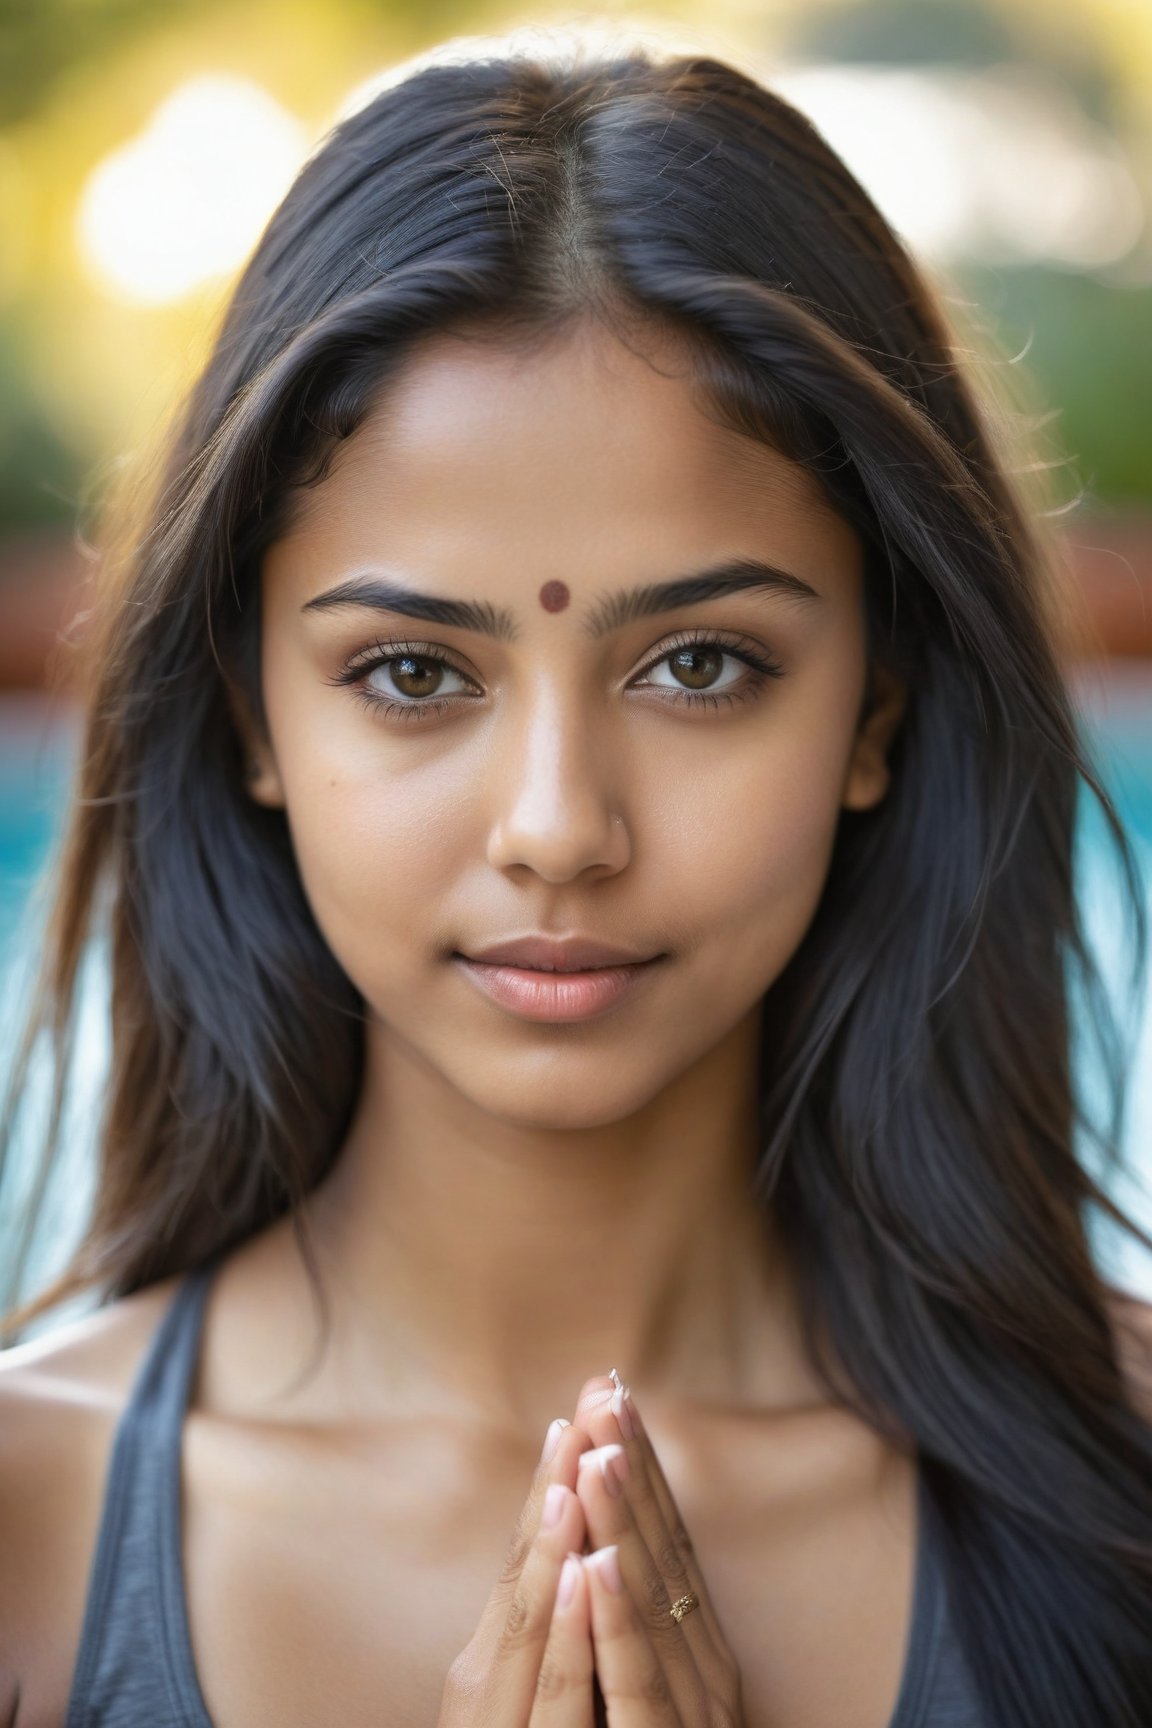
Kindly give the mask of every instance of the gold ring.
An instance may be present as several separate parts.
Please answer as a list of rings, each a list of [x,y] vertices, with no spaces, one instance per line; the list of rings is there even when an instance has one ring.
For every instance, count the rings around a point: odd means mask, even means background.
[[[670,1612],[677,1622],[681,1621],[683,1617],[699,1606],[698,1599],[692,1592],[682,1596],[671,1605]]]

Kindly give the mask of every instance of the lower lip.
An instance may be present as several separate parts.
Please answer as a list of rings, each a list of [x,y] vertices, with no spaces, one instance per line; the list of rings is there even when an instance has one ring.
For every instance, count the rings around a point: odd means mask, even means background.
[[[540,1021],[574,1021],[592,1018],[620,1002],[658,963],[660,956],[648,961],[581,972],[551,973],[501,964],[485,963],[454,955],[462,969],[490,999],[525,1018]]]

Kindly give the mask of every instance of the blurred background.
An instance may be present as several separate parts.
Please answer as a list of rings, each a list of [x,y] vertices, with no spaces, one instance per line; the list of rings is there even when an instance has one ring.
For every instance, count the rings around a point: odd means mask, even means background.
[[[1059,541],[1069,604],[1061,649],[1098,761],[1140,855],[1146,897],[1152,895],[1152,5],[1142,0],[782,0],[685,0],[590,11],[410,0],[0,0],[0,1077],[28,997],[47,880],[76,757],[76,707],[52,657],[59,636],[83,630],[81,580],[93,569],[92,510],[137,452],[147,450],[201,359],[233,280],[301,163],[333,123],[410,60],[447,39],[577,22],[615,38],[648,32],[675,45],[729,56],[803,108],[854,170],[932,275],[1017,464],[1043,479],[1043,508]],[[94,955],[81,1018],[66,1162],[52,1200],[54,1221],[20,1291],[26,1296],[62,1263],[87,1202],[94,1100],[107,1050],[100,956]],[[1121,1139],[1133,1176],[1108,1175],[1118,1198],[1152,1229],[1152,1020],[1143,997],[1121,994],[1133,1089]],[[1131,948],[1093,799],[1081,811],[1080,891],[1106,975],[1123,994]],[[1098,1248],[1115,1278],[1152,1296],[1152,1257],[1101,1231]],[[0,1256],[23,1198],[8,1174]],[[1090,1099],[1100,1077],[1084,1038],[1081,1085]],[[20,1128],[30,1149],[37,1140],[34,1098]]]

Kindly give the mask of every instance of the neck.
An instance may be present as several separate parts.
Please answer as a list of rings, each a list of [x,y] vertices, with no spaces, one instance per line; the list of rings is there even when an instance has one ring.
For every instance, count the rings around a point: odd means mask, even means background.
[[[335,1355],[362,1411],[377,1387],[389,1408],[444,1409],[542,1429],[553,1415],[571,1410],[583,1379],[615,1369],[647,1400],[784,1408],[817,1396],[799,1341],[790,1276],[770,1212],[751,1193],[757,1142],[758,1021],[749,1020],[629,1120],[567,1130],[497,1118],[476,1109],[386,1027],[372,1023],[357,1111],[332,1174],[308,1197],[308,1220],[332,1303]]]

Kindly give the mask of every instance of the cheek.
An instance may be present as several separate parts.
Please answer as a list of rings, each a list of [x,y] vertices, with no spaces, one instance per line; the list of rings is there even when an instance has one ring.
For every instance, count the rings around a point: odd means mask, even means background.
[[[859,693],[850,663],[840,674],[797,682],[766,723],[717,765],[716,772],[700,781],[685,802],[682,816],[707,843],[684,848],[684,870],[693,878],[688,894],[706,914],[707,929],[718,939],[714,952],[744,980],[751,995],[771,982],[794,953],[816,913],[829,868],[841,811],[840,802],[852,744]]]
[[[433,764],[409,741],[391,750],[356,706],[354,722],[315,715],[310,723],[276,727],[269,708],[292,839],[303,885],[320,930],[343,968],[362,991],[372,978],[396,978],[415,969],[420,957],[419,933],[430,930],[433,910],[447,898],[450,885],[459,875],[467,828],[461,810],[467,795],[467,777],[449,757]]]

